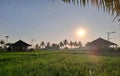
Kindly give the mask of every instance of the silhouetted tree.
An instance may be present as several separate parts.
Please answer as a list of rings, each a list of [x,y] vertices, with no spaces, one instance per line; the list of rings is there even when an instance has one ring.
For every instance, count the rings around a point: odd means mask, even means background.
[[[1,47],[3,47],[3,44],[6,42],[4,40],[0,40]]]
[[[90,41],[89,43],[88,41],[85,45],[85,46],[89,46]]]
[[[59,45],[55,44],[52,44],[52,49],[57,50],[59,50]]]
[[[47,42],[47,46],[46,44],[45,48],[47,50],[51,49],[50,42]]]
[[[41,49],[40,48],[40,47],[37,43],[35,46],[36,51],[37,50]]]
[[[47,45],[45,45],[50,47],[50,42],[47,42]]]
[[[40,45],[42,48],[43,49],[45,45],[44,41],[43,40],[40,44]]]
[[[6,40],[6,43],[8,43],[8,40],[9,36],[5,36]]]
[[[77,47],[78,45],[76,41],[74,43],[74,47]]]
[[[66,38],[63,42],[63,43],[65,46],[66,47],[68,43],[68,40]]]
[[[82,47],[82,44],[80,40],[78,43],[79,48],[80,47]]]
[[[64,45],[62,41],[59,43],[60,48],[63,48]]]
[[[69,46],[72,48],[74,44],[72,41],[70,41]]]

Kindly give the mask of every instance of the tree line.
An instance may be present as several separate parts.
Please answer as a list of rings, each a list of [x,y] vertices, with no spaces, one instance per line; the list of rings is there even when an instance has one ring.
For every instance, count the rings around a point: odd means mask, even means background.
[[[40,44],[36,44],[35,47],[35,49],[48,49],[46,50],[51,49],[69,49],[78,48],[82,47],[82,45],[81,41],[77,42],[78,41],[69,41],[66,39],[64,40],[59,42],[58,44],[54,43],[51,44],[50,42],[45,43],[44,41],[40,41],[42,42]]]
[[[43,42],[42,40],[40,44],[36,44],[34,48],[32,49],[38,49],[36,50],[43,49],[41,50],[46,49],[46,50],[53,49],[58,49],[56,50],[61,49],[69,49],[78,48],[82,47],[82,45],[81,41],[76,42],[78,41],[69,41],[66,39],[62,41],[61,40],[58,44],[54,43],[47,42],[46,44],[44,41]],[[11,44],[10,43],[6,43],[4,40],[0,40],[0,49],[5,49],[7,44]]]

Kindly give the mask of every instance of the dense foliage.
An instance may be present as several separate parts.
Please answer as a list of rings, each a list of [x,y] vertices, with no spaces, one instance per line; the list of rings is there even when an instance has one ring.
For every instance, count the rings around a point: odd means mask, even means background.
[[[101,8],[105,11],[114,16],[115,16],[114,20],[113,21],[118,18],[118,21],[120,21],[119,16],[120,18],[120,0],[61,0],[67,3],[72,3],[76,5],[87,6],[85,5],[91,4],[95,5],[99,8],[97,9]]]

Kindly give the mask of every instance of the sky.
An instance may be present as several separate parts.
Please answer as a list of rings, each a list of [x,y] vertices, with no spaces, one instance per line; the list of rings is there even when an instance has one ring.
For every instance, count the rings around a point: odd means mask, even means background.
[[[0,39],[1,39],[5,40],[5,36],[9,36],[8,42],[12,42],[11,43],[15,42],[20,39],[26,42],[31,43],[31,40],[34,39],[34,44],[38,43],[39,45],[41,42],[41,41],[54,43],[58,43],[63,40],[66,39],[69,41],[80,41],[84,44],[89,41],[89,42],[94,40],[100,37],[107,39],[107,35],[106,32],[111,32],[115,31],[115,33],[110,35],[110,41],[114,42],[120,45],[120,27],[119,22],[116,21],[112,22],[114,17],[113,17],[106,12],[105,12],[101,9],[98,10],[97,7],[93,6],[94,5],[89,5],[85,7],[82,7],[71,4],[64,3],[62,0],[55,0],[55,2],[52,1],[54,0],[0,0]],[[86,32],[87,33],[83,36],[78,36],[76,33],[77,30],[83,28]]]

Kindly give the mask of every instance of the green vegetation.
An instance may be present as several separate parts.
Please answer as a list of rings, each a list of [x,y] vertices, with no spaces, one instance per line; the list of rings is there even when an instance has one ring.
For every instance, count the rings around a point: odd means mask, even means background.
[[[98,7],[98,9],[102,8],[104,11],[109,13],[110,15],[115,16],[114,20],[113,21],[116,19],[118,19],[119,22],[120,20],[119,16],[120,18],[120,8],[119,10],[120,6],[120,0],[61,0],[67,3],[71,3],[70,4],[72,3],[76,5],[84,6],[89,5],[89,3],[93,4],[93,5]]]
[[[8,52],[0,53],[0,76],[120,76],[120,53],[118,56],[114,56],[110,54],[110,55],[108,54],[106,55],[99,52],[94,52],[96,53],[89,51],[38,51],[34,52]]]

